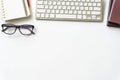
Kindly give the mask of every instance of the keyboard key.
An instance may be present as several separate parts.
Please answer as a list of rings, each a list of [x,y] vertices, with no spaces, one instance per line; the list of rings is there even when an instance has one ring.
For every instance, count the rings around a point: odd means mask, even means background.
[[[83,19],[87,19],[86,15],[83,15]]]
[[[96,6],[96,3],[93,3],[93,6]]]
[[[98,11],[102,9],[99,7],[94,7],[94,10],[98,10]]]
[[[56,10],[56,13],[59,13],[59,10]]]
[[[62,6],[58,6],[59,11],[61,8],[62,10]]]
[[[69,2],[66,2],[66,5],[69,5]]]
[[[43,9],[36,10],[40,13],[45,13],[46,10],[44,9]]]
[[[37,5],[38,8],[44,8],[44,5]]]
[[[50,14],[50,17],[53,18],[54,18],[54,14]]]
[[[44,18],[45,16],[45,14],[41,14],[41,17]]]
[[[98,11],[92,11],[91,14],[98,15],[100,15],[100,12]]]
[[[48,5],[45,5],[45,8],[48,9]]]
[[[40,14],[36,14],[36,17],[40,17]]]
[[[45,17],[48,18],[49,16],[49,14],[46,14]]]
[[[50,10],[47,10],[47,13],[50,13]]]
[[[64,13],[64,11],[62,10],[60,10],[60,13]]]
[[[85,10],[88,10],[88,7],[85,7]]]
[[[86,14],[86,11],[83,11],[82,14]]]
[[[92,3],[88,3],[88,6],[92,6]]]
[[[78,19],[82,19],[82,15],[78,15],[77,17]]]
[[[38,1],[37,3],[39,4],[43,4],[43,1]]]
[[[51,13],[55,13],[55,10],[51,10]]]
[[[60,14],[56,14],[56,17],[59,18],[74,18],[72,19],[76,18],[76,15],[72,15]]]
[[[53,5],[56,5],[56,2],[54,0]]]
[[[101,0],[95,0],[95,2],[101,2]]]
[[[90,11],[87,11],[87,14],[90,14]]]
[[[101,4],[99,3],[97,3],[97,6],[101,6]]]
[[[78,14],[81,14],[82,12],[83,11],[78,11]]]

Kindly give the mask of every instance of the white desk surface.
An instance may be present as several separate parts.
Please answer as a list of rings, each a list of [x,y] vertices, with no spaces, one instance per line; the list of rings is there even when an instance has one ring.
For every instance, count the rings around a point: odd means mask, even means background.
[[[36,0],[31,0],[31,5],[33,14],[33,18],[27,19],[18,20],[11,23],[18,24],[23,24],[25,23],[30,24],[34,24],[36,28],[36,35],[31,36],[27,37],[28,36],[22,36],[21,34],[17,33],[14,35],[10,36],[3,34],[5,33],[0,32],[0,80],[120,80],[120,28],[110,28],[106,26],[106,22],[108,11],[108,6],[109,0],[106,0],[105,11],[104,21],[101,23],[78,22],[74,22],[54,21],[47,21],[39,20],[39,21],[35,19],[35,14]],[[4,23],[1,19],[0,23]]]

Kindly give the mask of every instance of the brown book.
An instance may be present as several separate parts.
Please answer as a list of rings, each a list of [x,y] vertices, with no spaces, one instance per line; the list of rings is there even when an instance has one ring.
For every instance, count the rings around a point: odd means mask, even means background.
[[[113,23],[120,24],[120,0],[113,0],[113,1],[110,13],[108,20],[108,21]]]

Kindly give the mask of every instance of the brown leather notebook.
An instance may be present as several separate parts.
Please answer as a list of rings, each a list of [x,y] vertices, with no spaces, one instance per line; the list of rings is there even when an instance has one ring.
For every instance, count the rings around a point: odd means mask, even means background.
[[[112,6],[111,9],[109,16],[108,21],[113,23],[120,24],[120,0],[113,0]]]

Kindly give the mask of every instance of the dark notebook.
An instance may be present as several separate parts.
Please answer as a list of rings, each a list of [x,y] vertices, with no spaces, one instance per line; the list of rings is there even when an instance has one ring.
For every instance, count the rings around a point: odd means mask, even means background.
[[[115,23],[120,24],[120,0],[113,0],[111,9],[108,20],[111,22]]]
[[[110,0],[109,11],[108,15],[108,19],[107,26],[120,27],[120,0]]]

